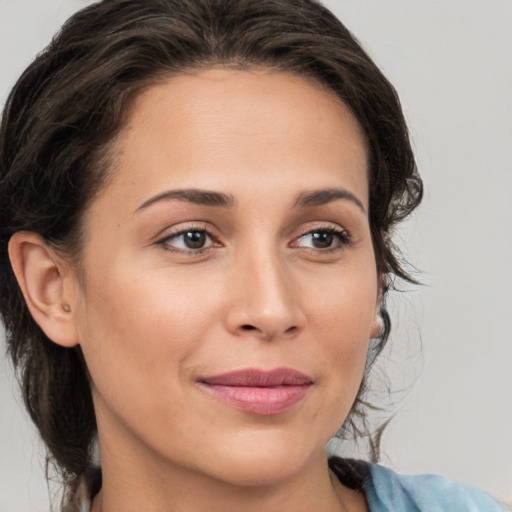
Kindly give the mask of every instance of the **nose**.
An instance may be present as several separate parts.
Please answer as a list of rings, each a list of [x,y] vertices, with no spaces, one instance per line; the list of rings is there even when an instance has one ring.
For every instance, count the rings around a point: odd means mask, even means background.
[[[296,337],[303,329],[305,324],[305,316],[300,304],[300,298],[290,271],[285,263],[280,260],[279,256],[271,251],[260,251],[259,254],[241,255],[238,263],[232,267],[230,290],[231,295],[225,320],[227,330],[236,336],[251,337],[267,341]]]

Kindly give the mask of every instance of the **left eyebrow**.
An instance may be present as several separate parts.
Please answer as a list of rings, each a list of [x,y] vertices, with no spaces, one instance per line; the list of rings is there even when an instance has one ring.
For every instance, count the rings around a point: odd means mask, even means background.
[[[325,189],[308,192],[304,192],[298,195],[293,207],[311,207],[324,205],[336,200],[346,200],[351,202],[358,206],[364,213],[367,213],[362,203],[354,194],[347,190],[342,188],[328,188],[330,189]]]

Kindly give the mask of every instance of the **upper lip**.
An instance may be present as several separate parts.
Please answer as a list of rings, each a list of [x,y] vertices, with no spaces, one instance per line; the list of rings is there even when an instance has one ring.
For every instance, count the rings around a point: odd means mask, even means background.
[[[206,384],[212,385],[242,387],[266,387],[307,385],[312,383],[312,379],[299,371],[283,367],[270,370],[255,369],[251,368],[238,370],[222,374],[205,377],[201,377],[199,381]]]

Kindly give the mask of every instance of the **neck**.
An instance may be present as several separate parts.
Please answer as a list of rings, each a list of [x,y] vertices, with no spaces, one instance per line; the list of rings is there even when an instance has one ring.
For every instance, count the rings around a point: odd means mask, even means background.
[[[224,462],[219,465],[210,452],[192,467],[187,461],[171,460],[157,452],[117,424],[117,428],[109,428],[105,425],[99,430],[102,461],[102,489],[94,501],[92,512],[124,512],[138,510],[149,512],[224,512],[228,510],[235,512],[311,512],[368,512],[364,496],[343,486],[329,470],[325,450],[319,449],[306,461],[290,452],[281,454],[270,447],[262,447],[261,452],[267,459],[260,460],[258,467],[240,458],[233,458],[233,463]],[[221,457],[225,455],[221,450]]]
[[[147,512],[202,512],[206,510],[213,512],[237,511],[244,512],[292,512],[364,512],[368,511],[364,496],[343,486],[334,474],[328,469],[327,458],[323,455],[302,470],[281,481],[260,485],[241,485],[222,481],[182,467],[165,467],[147,466],[139,460],[126,464],[111,464],[107,456],[103,464],[103,488],[95,498],[91,512],[124,512],[134,510],[143,510]]]

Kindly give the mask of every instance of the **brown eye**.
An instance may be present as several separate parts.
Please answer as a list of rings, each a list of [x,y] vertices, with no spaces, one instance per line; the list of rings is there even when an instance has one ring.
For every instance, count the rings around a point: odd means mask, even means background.
[[[350,243],[350,238],[346,232],[332,228],[327,229],[319,229],[311,231],[299,237],[295,245],[299,247],[309,248],[319,250],[325,250],[341,248]]]
[[[203,248],[207,240],[207,236],[205,232],[197,231],[189,231],[182,234],[183,240],[184,245],[188,248],[193,249],[198,249]]]
[[[214,245],[212,237],[205,229],[186,229],[168,236],[167,236],[159,242],[167,249],[178,252],[190,252],[201,251],[202,249],[206,249]]]
[[[313,247],[320,249],[327,248],[331,247],[334,241],[334,235],[331,233],[320,232],[322,233],[312,233],[312,243]]]

